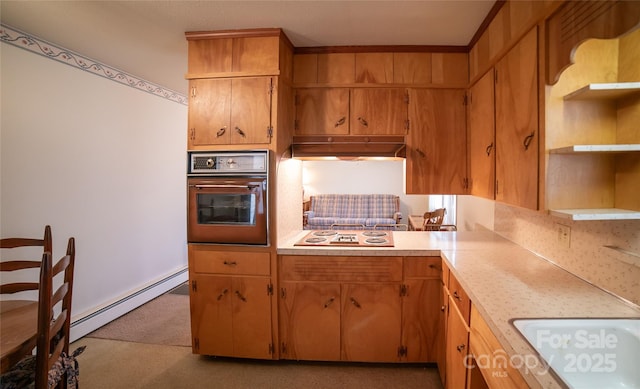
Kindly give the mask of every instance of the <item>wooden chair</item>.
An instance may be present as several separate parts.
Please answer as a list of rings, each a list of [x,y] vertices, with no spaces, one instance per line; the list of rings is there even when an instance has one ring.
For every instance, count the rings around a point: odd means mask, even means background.
[[[446,208],[440,208],[433,211],[425,212],[423,216],[424,220],[423,225],[423,231],[440,231],[444,218],[446,212]]]
[[[83,351],[83,346],[69,356],[70,325],[74,267],[75,261],[75,241],[73,237],[68,240],[66,253],[54,266],[50,253],[46,252],[43,256],[39,284],[36,352],[35,356],[31,355],[21,360],[7,373],[2,376],[3,381],[12,382],[18,387],[25,387],[33,383],[35,389],[46,389],[51,388],[66,389],[69,381],[77,388],[77,379],[78,369],[75,357]],[[62,275],[60,286],[54,291],[54,277]]]
[[[11,295],[19,292],[32,291],[38,291],[40,286],[39,280],[36,275],[32,275],[26,270],[31,269],[40,269],[42,265],[42,259],[33,260],[21,259],[15,256],[14,258],[0,262],[0,270],[2,283],[0,285],[0,294],[5,295]],[[28,247],[43,247],[43,253],[51,253],[52,249],[52,240],[51,227],[47,225],[42,239],[30,238],[6,238],[0,239],[0,247],[2,249],[2,257],[12,256],[14,252],[18,255],[22,256],[29,251]],[[10,354],[3,362],[2,371],[14,365],[26,355],[30,355],[36,345],[36,338],[32,338],[26,342],[21,344],[19,348]],[[34,293],[32,299],[35,303],[37,294]],[[3,300],[8,300],[7,296],[3,296]],[[23,251],[19,248],[28,248]],[[38,257],[43,256],[43,254],[39,254]]]
[[[67,389],[67,374],[74,374],[75,366],[68,366],[69,360],[69,345],[73,278],[75,259],[75,240],[72,236],[68,242],[66,253],[54,266],[50,261],[44,264],[40,280],[41,286],[39,296],[38,327],[35,378],[35,389],[44,389],[50,387]],[[61,285],[53,292],[53,279],[59,274],[63,275]],[[49,386],[50,379],[58,382],[53,386]]]

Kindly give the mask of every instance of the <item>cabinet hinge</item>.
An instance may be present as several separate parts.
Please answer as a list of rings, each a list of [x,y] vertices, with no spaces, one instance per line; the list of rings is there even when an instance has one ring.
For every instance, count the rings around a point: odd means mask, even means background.
[[[406,105],[407,104],[408,106],[409,102],[409,92],[407,91],[405,91],[404,101]]]
[[[199,351],[199,339],[198,337],[194,337],[194,351],[197,352]]]
[[[410,120],[408,119],[406,120],[405,121],[405,130],[409,131],[410,127]]]
[[[407,296],[408,294],[408,286],[404,284],[403,283],[400,287],[400,297]]]
[[[286,355],[287,353],[287,347],[285,343],[283,341],[281,344],[281,354],[282,354]]]
[[[407,354],[407,350],[406,346],[399,346],[398,349],[398,357],[405,357]]]
[[[267,294],[270,296],[274,295],[273,294],[273,283],[272,285],[271,283],[267,285]]]
[[[268,348],[268,353],[271,355],[273,355],[275,351],[274,349],[274,345],[271,343],[269,343]]]
[[[268,94],[271,95],[272,95],[274,90],[273,79],[270,79],[270,81],[268,89]]]
[[[197,292],[197,285],[196,280],[192,280],[191,283],[191,288],[193,292]]]
[[[196,87],[194,85],[191,89],[191,97],[194,98],[196,97],[197,91]]]
[[[286,297],[286,288],[281,288],[281,298],[285,299]]]
[[[272,138],[273,136],[273,126],[268,126],[267,129],[267,134],[269,138]]]

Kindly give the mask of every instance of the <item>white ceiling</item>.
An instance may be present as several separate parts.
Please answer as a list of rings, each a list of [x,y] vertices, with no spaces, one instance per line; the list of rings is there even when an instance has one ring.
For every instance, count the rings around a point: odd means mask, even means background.
[[[281,27],[296,47],[360,45],[438,45],[467,46],[496,0],[358,1],[271,1],[159,1],[155,0],[135,1],[57,1],[1,0],[0,5],[0,20],[5,24],[108,65],[186,95],[187,45],[184,33],[188,31],[199,31],[271,27]]]

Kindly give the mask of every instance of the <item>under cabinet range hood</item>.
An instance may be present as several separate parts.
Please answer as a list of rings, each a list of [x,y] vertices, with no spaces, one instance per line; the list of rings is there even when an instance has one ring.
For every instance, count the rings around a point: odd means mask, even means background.
[[[340,135],[321,136],[319,135],[304,135],[300,136],[293,136],[293,139],[291,148],[292,158],[301,159],[317,159],[332,158],[350,160],[370,159],[375,158],[396,159],[405,157],[405,137],[389,135],[387,136],[362,136]]]

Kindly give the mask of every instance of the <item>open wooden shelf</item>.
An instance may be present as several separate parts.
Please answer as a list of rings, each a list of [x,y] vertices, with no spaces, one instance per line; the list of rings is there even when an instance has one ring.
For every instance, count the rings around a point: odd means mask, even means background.
[[[609,99],[613,100],[640,93],[640,82],[622,82],[618,83],[595,83],[589,84],[564,96],[564,100],[584,100],[593,99],[604,100]]]
[[[640,144],[608,144],[606,145],[576,145],[565,147],[560,148],[552,149],[548,152],[555,154],[567,154],[580,153],[584,154],[591,153],[615,153],[636,152],[640,152]]]
[[[552,216],[578,221],[581,220],[635,220],[640,219],[640,211],[636,211],[612,208],[608,208],[604,209],[567,209],[551,210],[549,211]]]

